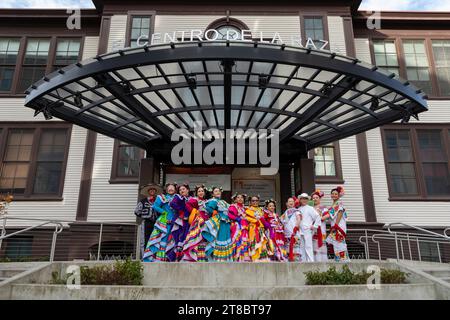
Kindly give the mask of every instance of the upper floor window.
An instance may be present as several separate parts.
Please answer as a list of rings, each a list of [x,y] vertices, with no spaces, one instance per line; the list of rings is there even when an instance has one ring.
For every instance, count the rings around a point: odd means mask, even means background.
[[[432,46],[435,68],[440,94],[446,96],[450,96],[450,40],[432,40]]]
[[[399,75],[399,66],[397,52],[395,42],[394,40],[377,40],[373,42],[374,48],[374,53],[375,61],[376,65],[398,75]]]
[[[137,183],[139,175],[140,160],[144,157],[144,150],[137,147],[121,141],[116,140],[114,144],[112,169],[111,176],[111,183],[117,183],[124,182]]]
[[[431,93],[432,91],[432,87],[429,68],[429,63],[424,40],[403,40],[403,48],[405,60],[406,71],[407,79],[426,92]]]
[[[415,126],[408,129],[396,129],[395,124],[394,127],[383,130],[385,150],[385,156],[390,194],[392,199],[408,199],[412,198],[425,199],[429,198],[434,199],[439,198],[450,199],[450,156],[449,127],[441,126]]]
[[[339,142],[335,142],[319,147],[315,148],[313,151],[314,165],[316,181],[320,183],[337,183],[342,181],[342,173],[340,159]]]
[[[0,38],[0,93],[13,93],[22,94],[31,85],[40,79],[46,74],[54,70],[79,61],[81,46],[81,38],[60,38],[55,36],[46,38],[24,37],[20,38]]]
[[[310,39],[309,38],[313,40],[316,46],[316,48],[320,48],[322,47],[323,43],[318,40],[323,40],[325,39],[324,30],[323,18],[321,17],[305,17],[304,20],[304,26],[306,39]],[[312,45],[308,45],[306,46],[310,46]]]
[[[26,125],[4,125],[0,133],[0,193],[10,192],[19,198],[61,197],[62,193],[65,169],[67,161],[67,155],[69,143],[70,125],[64,123],[46,127],[34,124]]]
[[[17,62],[17,58],[19,51],[20,43],[20,39],[16,38],[4,38],[0,40],[0,92],[5,91],[10,91],[11,89],[14,76],[15,68]]]
[[[137,47],[138,40],[140,36],[145,36],[147,37],[143,40],[149,40],[149,38],[148,38],[151,34],[151,28],[152,16],[131,16],[131,21],[129,35],[129,43],[130,47]]]

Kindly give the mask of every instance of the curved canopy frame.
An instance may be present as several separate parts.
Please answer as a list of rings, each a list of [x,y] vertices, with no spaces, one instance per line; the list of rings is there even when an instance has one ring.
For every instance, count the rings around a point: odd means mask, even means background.
[[[195,121],[203,121],[203,128],[234,129],[280,129],[280,143],[296,142],[303,145],[306,150],[398,120],[408,121],[410,117],[427,110],[426,95],[408,82],[402,81],[392,74],[354,59],[332,53],[282,45],[245,42],[218,41],[214,42],[185,42],[126,49],[99,56],[64,68],[46,76],[28,89],[25,105],[36,110],[36,114],[41,112],[48,118],[54,116],[98,132],[144,148],[150,151],[156,140],[170,142],[171,131],[180,128],[193,130]]]

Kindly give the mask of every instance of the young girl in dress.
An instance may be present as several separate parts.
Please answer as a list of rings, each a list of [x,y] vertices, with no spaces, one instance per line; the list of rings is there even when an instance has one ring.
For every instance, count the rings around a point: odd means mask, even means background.
[[[244,204],[247,197],[245,194],[236,193],[232,198],[233,204],[229,207],[228,211],[228,215],[232,222],[231,227],[231,236],[233,244],[233,261],[251,261],[250,249],[249,232],[249,222],[246,218],[246,208]]]
[[[344,196],[344,188],[340,186],[331,190],[331,196],[333,203],[329,211],[331,223],[331,227],[329,236],[327,238],[327,243],[333,246],[335,261],[340,262],[349,262],[350,260],[348,254],[347,246],[346,241],[347,233],[347,214],[345,209],[340,199]]]
[[[300,232],[301,214],[299,210],[295,206],[295,199],[292,197],[287,200],[286,205],[287,209],[281,217],[281,220],[284,226],[285,237],[286,239],[285,249],[287,252],[289,261],[301,261],[301,257],[300,254],[301,250],[300,245]]]
[[[202,233],[203,228],[206,222],[210,217],[205,207],[207,199],[207,191],[205,186],[201,185],[196,187],[195,192],[195,197],[189,199],[188,204],[190,211],[189,221],[190,228],[184,244],[182,261],[199,262],[203,262],[207,261],[205,251],[207,243],[205,239],[203,238]]]
[[[328,259],[327,253],[326,236],[326,222],[330,217],[328,210],[325,206],[321,205],[321,200],[325,194],[319,190],[316,190],[312,195],[312,199],[314,203],[314,208],[321,217],[321,224],[313,238],[314,262],[326,262]]]
[[[228,215],[228,210],[229,204],[225,201],[221,199],[222,189],[219,187],[212,187],[212,193],[213,197],[205,203],[205,207],[212,211],[213,216],[205,224],[202,234],[203,238],[207,241],[206,254],[211,260],[218,261],[232,261],[233,245],[231,235],[231,221]]]
[[[259,206],[260,200],[260,195],[255,195],[250,198],[250,203],[248,207],[245,212],[245,217],[249,224],[249,246],[250,254],[252,261],[269,261],[269,255],[268,251],[269,239],[266,234],[266,229],[270,228],[270,224],[266,221],[264,217],[264,213],[263,209]]]
[[[272,260],[277,261],[286,261],[285,238],[283,225],[280,219],[276,213],[276,204],[275,200],[266,200],[265,204],[264,215],[265,220],[269,223],[270,227],[265,231],[268,235],[269,239],[269,248],[270,246],[269,254]]]
[[[175,210],[170,205],[171,202],[176,192],[177,186],[175,183],[166,183],[163,194],[157,196],[152,208],[159,216],[155,223],[153,231],[146,246],[143,257],[143,260],[147,262],[156,261],[167,261],[168,259],[166,253],[168,245],[173,247],[173,238],[170,237],[173,224],[176,214]]]

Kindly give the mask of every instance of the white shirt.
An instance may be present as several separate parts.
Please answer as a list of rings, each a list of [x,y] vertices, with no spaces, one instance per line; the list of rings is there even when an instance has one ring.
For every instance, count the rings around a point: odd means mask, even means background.
[[[311,225],[312,227],[313,225],[316,230],[321,224],[321,217],[314,208],[308,205],[304,205],[306,206],[300,206],[299,209],[302,215],[302,219],[300,225],[302,232],[311,232]]]

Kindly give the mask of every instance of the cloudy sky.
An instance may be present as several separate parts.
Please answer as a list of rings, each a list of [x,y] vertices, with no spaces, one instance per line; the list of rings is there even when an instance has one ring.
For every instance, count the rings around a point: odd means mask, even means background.
[[[450,11],[450,0],[392,0],[388,1],[384,0],[363,0],[360,10],[386,10],[384,11],[393,10],[410,10],[433,11]],[[75,7],[88,8],[93,7],[92,0],[10,0],[0,0],[0,8],[71,8]]]

